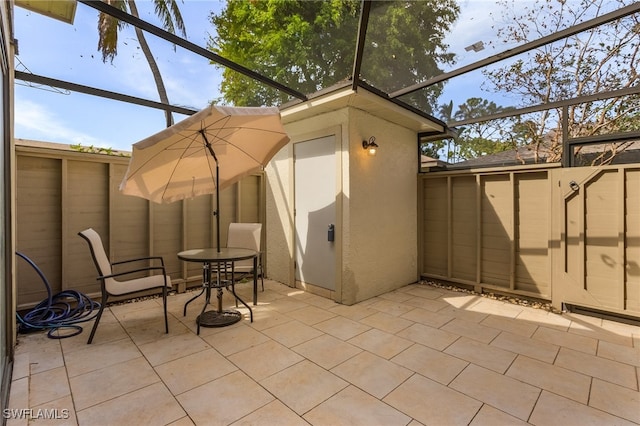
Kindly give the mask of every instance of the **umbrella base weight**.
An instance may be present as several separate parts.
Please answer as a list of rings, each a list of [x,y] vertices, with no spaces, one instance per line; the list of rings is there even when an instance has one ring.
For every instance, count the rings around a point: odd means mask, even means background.
[[[220,312],[216,311],[208,311],[201,314],[197,319],[197,325],[204,327],[222,327],[230,325],[238,322],[242,319],[242,315],[240,312],[233,310],[224,310]]]

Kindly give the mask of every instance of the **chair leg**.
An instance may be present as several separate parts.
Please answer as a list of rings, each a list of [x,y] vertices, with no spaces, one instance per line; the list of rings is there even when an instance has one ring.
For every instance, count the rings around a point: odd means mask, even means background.
[[[98,326],[100,320],[103,313],[103,311],[107,302],[107,298],[106,294],[103,293],[101,301],[101,305],[95,319],[95,321],[90,334],[87,344],[91,344]]]
[[[264,278],[262,269],[260,269],[260,275],[262,291],[264,292]]]
[[[165,328],[167,335],[169,332],[168,322],[167,307],[167,287],[166,284],[163,288],[163,304],[164,314],[165,324]]]

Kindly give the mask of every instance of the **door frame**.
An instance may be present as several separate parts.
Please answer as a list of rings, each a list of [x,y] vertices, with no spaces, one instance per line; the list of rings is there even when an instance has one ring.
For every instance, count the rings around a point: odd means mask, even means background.
[[[343,190],[343,172],[342,168],[343,162],[348,160],[349,151],[348,146],[343,148],[342,126],[338,125],[316,131],[293,136],[291,138],[290,175],[290,197],[292,201],[290,205],[291,228],[290,239],[290,246],[292,250],[290,257],[290,266],[289,271],[290,281],[294,287],[299,287],[296,280],[295,265],[297,254],[297,249],[295,221],[295,208],[296,204],[295,193],[296,178],[295,173],[295,144],[328,137],[334,137],[336,168],[335,209],[336,213],[335,230],[335,290],[333,291],[314,286],[305,289],[312,293],[317,289],[319,294],[338,302],[342,301],[342,260],[343,234],[344,230],[343,223],[343,209],[345,194]],[[347,160],[343,160],[343,156],[347,156]]]

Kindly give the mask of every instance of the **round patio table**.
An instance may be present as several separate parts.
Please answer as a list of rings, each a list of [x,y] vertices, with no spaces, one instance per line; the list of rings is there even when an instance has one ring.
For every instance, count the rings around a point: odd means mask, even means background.
[[[253,320],[253,312],[249,305],[242,300],[235,292],[234,262],[244,260],[253,259],[253,269],[257,271],[257,260],[258,252],[250,249],[240,248],[203,248],[189,250],[178,253],[178,259],[189,262],[198,262],[203,264],[203,288],[201,292],[186,302],[184,308],[184,315],[186,316],[187,305],[205,293],[205,303],[200,314],[197,318],[197,335],[200,331],[200,326],[209,327],[221,327],[233,324],[241,320],[242,314],[236,310],[222,310],[223,287],[231,291],[235,298],[241,302],[249,310],[251,323]],[[210,302],[211,288],[217,288],[218,310],[206,311],[207,306]],[[229,266],[231,274],[231,280],[222,278],[221,271],[227,277]],[[254,292],[257,287],[257,281],[256,274],[254,274]],[[215,279],[212,275],[215,270]]]

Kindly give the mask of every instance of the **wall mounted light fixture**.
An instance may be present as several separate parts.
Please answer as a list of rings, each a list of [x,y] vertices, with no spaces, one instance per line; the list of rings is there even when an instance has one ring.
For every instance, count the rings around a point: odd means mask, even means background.
[[[375,156],[377,152],[378,146],[375,142],[375,137],[371,136],[367,142],[367,140],[363,140],[362,145],[364,150],[366,150],[370,156]]]

